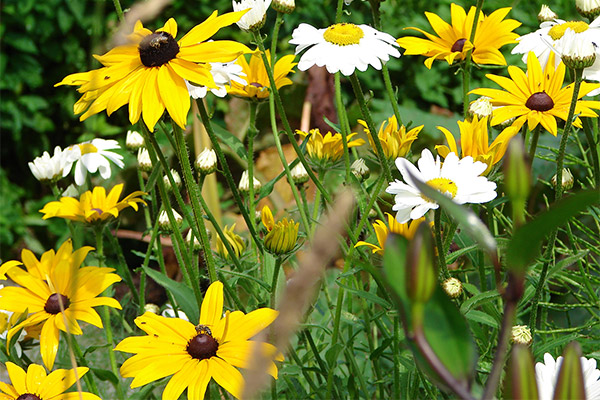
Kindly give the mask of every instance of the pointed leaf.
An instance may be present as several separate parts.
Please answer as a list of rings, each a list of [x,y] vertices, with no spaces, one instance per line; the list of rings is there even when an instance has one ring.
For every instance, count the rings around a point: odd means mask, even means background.
[[[515,344],[512,350],[510,359],[507,364],[507,372],[505,378],[503,394],[503,398],[510,399],[537,399],[538,397],[534,360],[528,347],[521,344]]]
[[[553,399],[555,400],[586,399],[585,392],[585,388],[582,368],[580,359],[581,355],[581,348],[577,342],[571,342],[565,349],[563,352],[563,360],[558,374]]]

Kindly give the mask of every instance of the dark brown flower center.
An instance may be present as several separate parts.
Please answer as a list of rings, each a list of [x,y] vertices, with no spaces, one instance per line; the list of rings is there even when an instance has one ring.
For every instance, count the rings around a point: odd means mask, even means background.
[[[67,309],[70,304],[68,297],[58,293],[54,293],[48,298],[44,308],[45,311],[50,314],[57,314],[61,312],[61,306],[60,308],[59,298],[62,303],[63,309]]]
[[[525,105],[528,108],[532,110],[544,112],[550,110],[554,107],[554,103],[552,99],[549,95],[544,92],[538,92],[531,95],[528,99]]]
[[[189,341],[186,350],[193,358],[201,360],[210,358],[216,356],[217,351],[219,346],[217,341],[210,335],[205,333],[202,333],[197,335]]]
[[[168,62],[175,57],[179,52],[179,47],[176,41],[168,32],[158,31],[147,36],[141,41],[138,47],[142,64],[147,67],[155,67],[160,66]]]
[[[467,40],[468,39],[462,38],[461,38],[454,43],[451,49],[451,52],[462,52],[464,47],[464,45]]]
[[[20,396],[15,399],[17,400],[40,400],[42,399],[38,396],[30,393],[24,393],[26,394],[21,394]]]

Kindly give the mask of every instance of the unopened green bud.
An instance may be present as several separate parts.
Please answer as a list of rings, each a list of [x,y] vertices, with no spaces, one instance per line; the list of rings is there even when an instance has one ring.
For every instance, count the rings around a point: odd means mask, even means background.
[[[407,254],[407,272],[406,287],[408,296],[411,301],[415,303],[426,303],[432,296],[438,284],[437,277],[437,264],[435,258],[435,253],[432,234],[428,224],[420,224],[414,237],[409,246]]]
[[[584,380],[581,359],[581,348],[577,342],[570,342],[565,348],[562,355],[563,357],[563,361],[560,367],[557,378],[554,393],[554,399],[585,399],[586,397]]]
[[[527,345],[519,344],[515,344],[512,349],[510,358],[507,364],[507,374],[506,372],[503,388],[503,394],[502,398],[511,399],[538,399],[538,390],[536,382],[536,377],[534,361],[530,351]]]
[[[524,210],[531,186],[531,179],[530,166],[523,145],[521,138],[515,136],[510,142],[505,156],[504,165],[503,163],[505,178],[505,190],[512,204],[513,210],[513,216],[518,226],[525,222]]]

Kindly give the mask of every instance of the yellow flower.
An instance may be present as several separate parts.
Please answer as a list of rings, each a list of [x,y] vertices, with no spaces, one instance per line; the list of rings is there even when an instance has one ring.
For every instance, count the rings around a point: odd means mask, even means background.
[[[394,160],[399,157],[404,157],[408,153],[413,142],[417,139],[418,135],[423,128],[423,125],[414,128],[407,132],[404,125],[398,127],[397,117],[393,116],[387,119],[387,127],[385,120],[381,125],[378,134],[383,150],[385,157],[388,159]],[[370,131],[365,121],[361,120],[357,120],[363,127],[368,136],[369,142],[374,152],[377,153],[377,151]]]
[[[236,63],[240,65],[246,75],[244,78],[248,84],[244,85],[234,81],[231,82],[231,87],[227,89],[229,94],[244,97],[262,99],[268,98],[269,94],[270,82],[260,52],[257,50],[251,55],[249,64],[244,56],[239,57]],[[286,76],[290,73],[293,73],[292,68],[298,64],[294,62],[295,55],[287,55],[278,60],[275,64],[273,73],[277,90],[284,86],[291,85],[292,81]],[[270,51],[266,49],[265,54],[271,64]]]
[[[235,223],[230,227],[226,226],[223,228],[223,232],[229,243],[235,252],[238,258],[244,250],[245,246],[244,242],[241,236],[237,235],[234,231],[236,225]],[[226,259],[230,256],[220,236],[217,236],[217,253],[222,257]]]
[[[266,249],[273,254],[280,255],[290,252],[295,246],[297,241],[299,224],[291,219],[284,218],[276,223],[275,222],[271,211],[268,206],[264,206],[261,213],[261,219],[268,232],[264,238],[264,244]]]
[[[399,223],[394,216],[389,213],[386,213],[388,220],[388,226],[381,220],[377,220],[373,225],[378,242],[379,245],[375,245],[364,241],[357,242],[354,247],[367,246],[371,248],[373,253],[383,255],[385,243],[390,232],[392,233],[401,235],[408,239],[412,239],[418,227],[426,219],[424,217],[416,219],[409,223]]]
[[[115,269],[90,266],[79,268],[82,253],[76,253],[54,262],[43,279],[14,265],[5,272],[9,278],[22,287],[5,287],[0,290],[0,308],[17,313],[28,311],[29,315],[25,320],[10,329],[7,336],[7,343],[23,328],[41,324],[40,349],[43,361],[48,369],[52,369],[59,345],[59,330],[80,336],[82,332],[77,320],[81,320],[102,329],[102,322],[100,317],[93,308],[104,304],[113,308],[122,309],[118,301],[108,297],[96,297],[112,284],[121,280],[118,275],[111,273]],[[41,271],[33,258],[22,259],[28,271]],[[83,253],[90,251],[86,248]],[[64,326],[67,321],[68,327]]]
[[[489,74],[485,76],[499,85],[506,90],[480,88],[472,91],[471,93],[488,96],[493,105],[500,107],[494,110],[491,125],[500,124],[512,118],[516,118],[512,125],[520,129],[524,123],[528,122],[528,129],[532,130],[540,123],[551,135],[557,136],[557,126],[556,117],[566,121],[568,115],[574,88],[572,84],[562,87],[565,75],[565,66],[562,62],[555,68],[554,53],[551,53],[549,59],[543,72],[539,61],[534,53],[530,53],[527,60],[527,74],[517,67],[509,65],[508,70],[510,78]],[[600,84],[582,82],[579,93],[575,111],[576,118],[573,125],[582,128],[580,117],[598,117],[592,109],[600,109],[600,102],[579,100],[593,90],[600,88]]]
[[[507,148],[510,139],[516,135],[519,131],[518,127],[510,126],[504,129],[492,143],[488,146],[489,141],[488,134],[488,117],[484,117],[480,121],[475,114],[471,121],[458,121],[461,137],[460,135],[461,152],[459,152],[454,137],[450,131],[440,126],[436,127],[443,132],[445,136],[449,146],[439,145],[435,147],[436,151],[444,158],[452,151],[460,158],[471,156],[474,161],[479,161],[487,164],[487,168],[481,175],[487,175],[493,166],[501,160]]]
[[[397,43],[406,50],[405,55],[426,55],[425,65],[430,69],[434,60],[445,60],[451,65],[456,59],[465,60],[468,50],[473,49],[472,58],[475,63],[480,64],[505,65],[506,61],[499,49],[506,44],[513,43],[520,36],[512,31],[522,24],[518,21],[510,19],[503,20],[511,9],[510,7],[498,9],[487,17],[481,12],[472,44],[470,40],[476,8],[471,6],[468,14],[458,5],[451,3],[451,10],[452,26],[433,13],[428,12],[424,13],[437,36],[430,34],[418,28],[411,27],[406,29],[413,29],[425,35],[427,39],[412,37],[404,37],[397,39]]]
[[[306,148],[310,158],[314,161],[324,163],[334,163],[342,157],[343,153],[343,148],[342,135],[338,133],[333,134],[329,131],[324,137],[318,128],[316,128],[306,132],[296,129],[296,133],[304,137],[308,142]],[[360,146],[366,142],[363,139],[349,140],[358,133],[352,133],[347,136],[348,142],[348,148]]]
[[[177,24],[173,18],[169,19],[163,27],[153,32],[143,26],[139,20],[135,25],[133,33],[128,36],[130,43],[113,49],[101,56],[94,56],[104,67],[83,73],[70,74],[56,85],[70,85],[79,86],[78,91],[83,94],[74,107],[75,114],[86,111],[79,119],[83,120],[106,109],[108,116],[123,105],[129,104],[129,121],[134,125],[141,116],[151,132],[166,108],[171,117],[180,127],[185,128],[190,102],[185,80],[210,88],[217,87],[211,74],[209,62],[229,62],[250,51],[245,45],[232,41],[219,40],[215,41],[206,41],[221,28],[237,22],[247,11],[227,13],[217,17],[217,10],[202,23],[195,27],[178,41],[174,40],[177,35]]]
[[[58,201],[53,201],[47,204],[39,211],[44,213],[43,219],[58,217],[76,221],[92,223],[98,221],[103,222],[109,219],[118,217],[119,212],[128,207],[138,210],[138,203],[146,204],[144,200],[138,197],[146,193],[140,191],[136,191],[125,197],[122,201],[118,201],[123,188],[123,184],[118,184],[112,188],[107,196],[104,187],[98,186],[94,187],[93,191],[87,191],[81,195],[80,200],[70,197],[63,197]]]
[[[223,286],[221,282],[214,282],[207,290],[201,307],[199,326],[178,318],[167,318],[148,312],[135,319],[136,325],[149,335],[126,338],[116,346],[115,350],[136,354],[123,363],[120,370],[122,377],[134,377],[130,388],[135,388],[165,377],[172,375],[162,394],[162,399],[178,399],[187,387],[187,398],[191,400],[202,400],[211,378],[235,397],[240,398],[244,382],[243,376],[237,368],[247,368],[257,342],[248,340],[271,324],[278,315],[277,311],[267,308],[262,308],[246,314],[240,311],[226,312],[223,317]],[[277,355],[275,360],[282,361],[282,357],[273,345],[260,342],[261,350],[268,355]],[[272,362],[268,372],[277,379],[277,366]]]
[[[12,385],[6,383],[0,382],[0,399],[5,400],[27,399],[50,400],[64,400],[71,399],[94,400],[100,400],[100,397],[88,392],[64,392],[69,388],[79,379],[90,370],[86,367],[79,367],[75,369],[58,369],[47,374],[43,366],[36,364],[30,364],[26,371],[17,365],[11,362],[6,362],[6,368]]]

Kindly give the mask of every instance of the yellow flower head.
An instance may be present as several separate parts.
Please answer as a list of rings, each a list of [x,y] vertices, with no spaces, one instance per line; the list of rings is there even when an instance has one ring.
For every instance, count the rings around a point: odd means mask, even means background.
[[[178,399],[187,387],[187,399],[194,400],[202,400],[211,378],[235,397],[240,398],[245,379],[237,368],[248,368],[254,349],[258,345],[264,354],[273,357],[278,361],[282,361],[283,357],[272,344],[249,340],[273,322],[279,313],[269,308],[262,308],[246,314],[240,311],[226,312],[223,317],[223,283],[216,281],[207,289],[201,308],[199,322],[196,326],[188,321],[177,318],[167,318],[148,312],[135,319],[136,325],[149,335],[129,337],[119,343],[114,350],[136,354],[124,362],[120,369],[122,377],[134,377],[130,388],[135,388],[165,377],[172,375],[162,394],[162,399]],[[268,372],[276,379],[278,372],[276,366],[272,361]]]
[[[237,235],[234,231],[236,225],[235,223],[229,227],[224,225],[223,232],[229,243],[235,252],[238,258],[244,250],[245,246],[244,242],[241,236]],[[217,252],[220,256],[226,259],[229,257],[229,253],[222,240],[220,236],[217,236],[217,245],[216,243]]]
[[[490,97],[492,105],[499,107],[493,111],[492,125],[500,124],[512,118],[516,118],[512,125],[519,130],[526,121],[530,131],[540,124],[553,135],[557,136],[557,126],[556,117],[566,121],[568,115],[574,88],[573,84],[562,87],[565,75],[565,66],[562,62],[555,68],[554,53],[551,53],[543,73],[538,59],[532,51],[527,57],[527,74],[519,68],[514,66],[507,67],[510,78],[489,74],[485,76],[506,90],[480,88],[472,91],[473,93]],[[600,88],[600,84],[582,82],[578,96],[575,111],[576,118],[573,125],[582,128],[580,117],[598,117],[592,109],[600,109],[600,102],[579,100],[595,89]]]
[[[243,97],[261,99],[266,99],[269,95],[270,82],[260,52],[257,50],[251,55],[249,64],[243,56],[239,57],[236,63],[240,65],[246,75],[244,78],[248,84],[244,85],[234,81],[231,82],[231,87],[227,89],[229,94]],[[286,75],[294,72],[292,68],[298,64],[294,62],[295,55],[288,55],[281,58],[275,63],[274,70],[274,78],[277,90],[293,83]],[[271,62],[270,51],[266,49],[265,54],[267,59]]]
[[[0,399],[12,400],[20,398],[36,398],[41,400],[66,399],[100,400],[100,397],[88,392],[64,392],[69,388],[79,379],[90,370],[86,367],[79,367],[75,369],[58,369],[47,374],[43,366],[36,364],[30,364],[26,371],[17,365],[11,362],[6,362],[6,370],[9,376],[11,384],[0,382]]]
[[[423,129],[423,125],[414,128],[407,132],[404,125],[398,127],[398,123],[395,115],[387,119],[387,127],[385,120],[381,125],[378,134],[383,150],[384,154],[387,159],[394,160],[399,157],[404,157],[408,153],[413,142],[417,139],[419,132]],[[357,121],[363,126],[368,136],[369,142],[374,152],[377,153],[375,144],[372,138],[372,134],[368,128],[366,122],[362,120]]]
[[[308,142],[306,148],[309,155],[312,160],[318,163],[323,164],[335,163],[343,156],[343,148],[342,135],[338,133],[333,134],[329,131],[324,137],[320,132],[318,127],[307,132],[296,130],[296,133],[304,137]],[[358,133],[352,133],[347,136],[348,142],[348,148],[360,146],[366,142],[363,139],[349,140]]]
[[[206,41],[221,28],[237,22],[248,10],[223,14],[219,17],[217,11],[177,41],[177,23],[173,18],[169,19],[163,27],[153,32],[143,26],[139,20],[135,25],[133,33],[128,36],[129,44],[117,47],[102,56],[94,56],[104,67],[84,73],[70,74],[55,86],[70,85],[79,86],[78,91],[83,94],[74,107],[75,114],[86,111],[79,119],[83,120],[106,109],[108,116],[125,104],[129,104],[129,121],[134,125],[141,116],[149,130],[153,131],[155,125],[166,109],[171,117],[180,127],[185,128],[190,102],[190,97],[185,81],[212,88],[217,87],[210,72],[210,62],[231,62],[244,53],[252,52],[244,44],[226,40]]]
[[[504,129],[493,142],[489,146],[488,129],[488,117],[484,117],[480,121],[475,114],[471,121],[458,121],[460,132],[460,139],[461,151],[459,151],[454,137],[450,131],[443,127],[439,126],[437,128],[444,133],[449,146],[439,145],[435,147],[436,151],[444,158],[452,151],[460,158],[471,156],[474,161],[479,161],[487,164],[487,168],[481,175],[487,175],[493,166],[501,160],[507,148],[510,139],[516,135],[519,131],[518,127],[510,126]]]
[[[75,252],[70,257],[66,256],[57,263],[51,262],[51,267],[44,278],[39,277],[37,272],[42,271],[34,257],[23,258],[27,271],[14,265],[6,270],[6,275],[21,287],[5,287],[0,290],[0,308],[17,313],[28,311],[29,315],[25,320],[10,329],[7,336],[7,343],[23,328],[41,324],[40,347],[43,362],[50,371],[52,369],[59,345],[59,330],[80,336],[82,332],[77,319],[101,328],[103,326],[100,317],[93,308],[102,305],[121,309],[119,302],[113,298],[97,296],[114,283],[122,279],[113,273],[114,269],[90,266],[80,267],[82,252]],[[86,248],[83,253],[90,250]]]
[[[261,219],[268,232],[264,238],[264,244],[266,249],[273,254],[279,255],[287,253],[294,249],[297,241],[299,224],[291,219],[284,218],[276,223],[275,222],[271,211],[268,206],[264,206],[261,213]]]
[[[98,186],[94,187],[93,191],[87,191],[81,195],[80,200],[70,197],[63,197],[58,201],[53,201],[47,204],[39,211],[44,213],[43,219],[58,217],[76,221],[91,223],[96,222],[104,222],[111,218],[117,218],[121,210],[128,207],[138,210],[138,203],[146,204],[144,200],[138,197],[146,193],[139,191],[135,191],[120,201],[119,200],[124,184],[118,184],[112,188],[107,196],[104,187]]]
[[[468,51],[472,49],[472,58],[475,63],[480,64],[505,65],[506,61],[499,49],[506,44],[513,43],[520,36],[512,31],[522,24],[518,21],[510,19],[504,20],[511,7],[498,9],[488,16],[480,14],[472,44],[470,40],[476,8],[471,6],[468,15],[460,5],[452,3],[451,8],[452,26],[433,13],[427,12],[425,14],[432,28],[438,36],[433,35],[415,27],[405,28],[415,30],[425,35],[427,39],[407,36],[397,39],[397,43],[406,50],[405,55],[426,55],[425,65],[430,69],[434,60],[445,60],[451,65],[456,59],[465,60]]]
[[[388,220],[388,226],[381,220],[377,220],[373,225],[379,245],[375,245],[364,241],[360,241],[356,243],[355,248],[361,246],[367,246],[371,248],[373,253],[383,255],[385,243],[389,233],[399,234],[409,240],[413,238],[418,227],[425,219],[425,217],[413,220],[409,223],[399,223],[393,215],[386,213]]]

